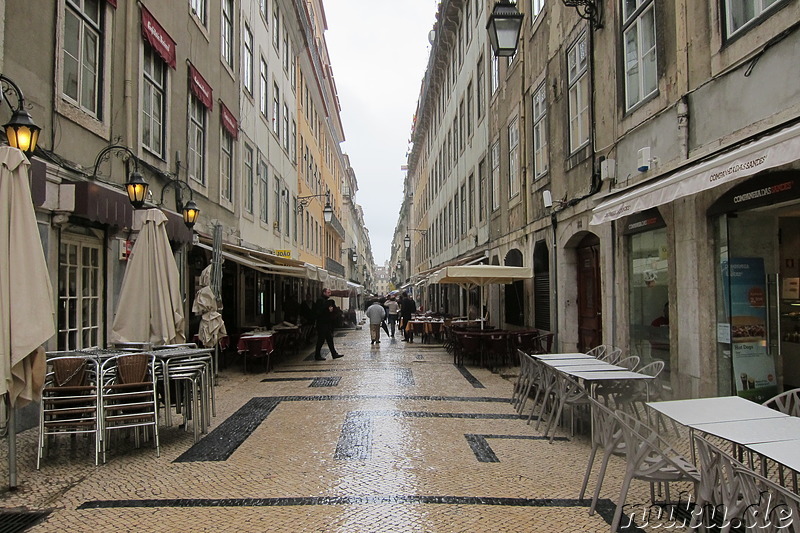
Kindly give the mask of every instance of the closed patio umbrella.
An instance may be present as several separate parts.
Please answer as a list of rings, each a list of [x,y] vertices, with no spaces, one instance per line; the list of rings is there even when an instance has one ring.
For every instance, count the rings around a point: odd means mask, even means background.
[[[14,408],[40,400],[45,373],[45,352],[42,346],[55,332],[52,288],[33,207],[28,179],[29,162],[20,150],[6,146],[0,146],[0,394],[6,395],[9,408],[9,486],[16,486],[15,427],[13,418]]]
[[[192,311],[195,315],[202,315],[198,336],[202,344],[206,347],[216,346],[221,338],[227,334],[226,328],[221,314],[218,311],[219,307],[214,292],[210,286],[211,282],[211,277],[212,265],[208,265],[201,274],[200,279],[200,283],[201,287],[198,291],[193,302]]]
[[[180,274],[168,238],[166,228],[167,217],[159,209],[148,209],[145,214],[144,223],[132,250],[131,257],[124,276],[110,338],[111,342],[149,342],[155,345],[173,344],[185,342],[184,326],[185,322],[180,287]]]

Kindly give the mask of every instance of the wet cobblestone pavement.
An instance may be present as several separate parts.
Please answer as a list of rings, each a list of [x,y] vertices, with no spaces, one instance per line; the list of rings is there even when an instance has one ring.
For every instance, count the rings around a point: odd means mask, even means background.
[[[338,360],[314,361],[309,347],[281,362],[269,373],[244,373],[238,363],[221,370],[217,388],[217,413],[207,434],[194,445],[192,433],[176,426],[161,428],[161,457],[147,443],[138,449],[114,445],[105,465],[94,467],[92,441],[62,437],[36,472],[36,427],[18,435],[18,489],[1,493],[3,511],[48,511],[47,517],[28,532],[94,531],[457,532],[608,531],[625,464],[613,457],[606,475],[597,514],[588,516],[589,500],[577,500],[590,449],[588,436],[571,437],[561,428],[552,444],[510,406],[514,378],[475,367],[457,368],[441,345],[409,344],[385,337],[379,345],[370,346],[368,328],[337,332],[337,349],[346,356]],[[650,486],[635,481],[628,498],[629,504],[647,503]]]

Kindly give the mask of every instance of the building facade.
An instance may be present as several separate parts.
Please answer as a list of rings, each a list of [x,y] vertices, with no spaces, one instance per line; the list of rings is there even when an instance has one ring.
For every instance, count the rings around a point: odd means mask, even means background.
[[[31,114],[43,130],[32,162],[31,183],[41,236],[55,292],[58,332],[46,348],[63,350],[105,345],[117,307],[128,254],[140,226],[140,214],[132,208],[122,187],[134,170],[141,174],[151,187],[145,207],[162,209],[169,217],[168,233],[180,269],[188,319],[199,274],[217,255],[224,259],[221,298],[229,333],[297,318],[292,310],[308,294],[316,294],[323,285],[361,292],[365,272],[342,268],[341,251],[347,241],[360,251],[361,262],[372,259],[366,232],[345,233],[358,209],[343,209],[345,187],[355,192],[355,176],[340,145],[344,138],[329,60],[325,52],[323,4],[296,0],[190,0],[181,4],[108,0],[59,0],[47,3],[3,2],[2,72],[23,89]],[[180,212],[191,199],[200,208],[200,217],[192,230],[184,226]],[[322,214],[326,203],[333,207],[331,223]],[[303,195],[324,194],[305,205]],[[312,168],[302,149],[316,158]],[[316,80],[310,89],[304,80]],[[357,208],[353,194],[347,200]]]
[[[425,284],[430,273],[445,265],[474,262],[533,267],[533,280],[488,288],[489,314],[502,327],[534,327],[556,333],[556,347],[563,351],[585,350],[600,344],[613,344],[640,356],[644,362],[665,361],[664,376],[677,397],[738,393],[756,399],[800,383],[797,299],[800,248],[797,240],[800,94],[793,50],[798,49],[800,6],[797,1],[752,2],[725,0],[663,2],[656,0],[589,2],[575,8],[558,1],[530,0],[516,2],[524,17],[517,53],[511,58],[494,58],[485,31],[494,1],[443,0],[432,36],[431,57],[420,94],[406,184],[408,208],[401,211],[397,235],[410,235],[409,251],[398,245],[391,264],[411,260],[411,270],[401,276],[433,306],[445,302],[451,314],[464,314],[475,296],[451,287]]]

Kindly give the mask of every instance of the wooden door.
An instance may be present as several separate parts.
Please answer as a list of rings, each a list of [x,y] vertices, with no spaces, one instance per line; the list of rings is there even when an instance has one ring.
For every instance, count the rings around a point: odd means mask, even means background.
[[[586,351],[602,343],[602,321],[600,295],[599,241],[596,236],[592,235],[585,238],[577,248],[578,262],[577,274],[578,298],[578,351]]]

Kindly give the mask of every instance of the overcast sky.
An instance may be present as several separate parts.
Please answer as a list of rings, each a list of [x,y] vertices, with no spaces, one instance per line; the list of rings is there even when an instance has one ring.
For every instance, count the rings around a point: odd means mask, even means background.
[[[402,201],[404,173],[400,166],[405,165],[413,118],[430,50],[428,35],[434,24],[438,0],[327,0],[324,5],[327,21],[326,39],[342,110],[341,114],[346,140],[342,146],[343,152],[349,155],[359,188],[355,199],[363,208],[375,263],[380,266],[389,259],[391,241]]]

